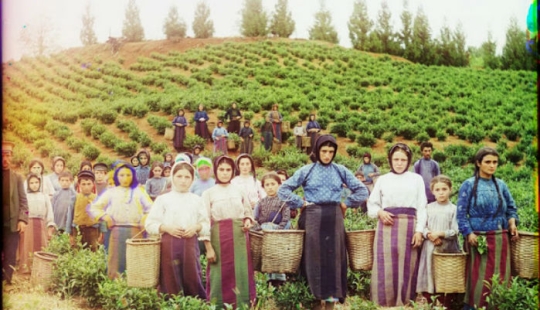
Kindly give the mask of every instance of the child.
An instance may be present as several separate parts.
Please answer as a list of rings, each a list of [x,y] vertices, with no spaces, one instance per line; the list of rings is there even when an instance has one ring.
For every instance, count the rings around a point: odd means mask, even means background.
[[[258,202],[261,199],[267,196],[261,185],[261,183],[256,177],[255,165],[251,156],[247,154],[240,154],[236,160],[236,165],[238,168],[237,176],[231,180],[231,184],[241,187],[244,191],[253,209]]]
[[[193,182],[190,188],[190,192],[201,196],[204,191],[210,188],[215,185],[215,180],[212,176],[213,165],[211,159],[204,157],[200,157],[195,163],[195,168],[197,169],[198,179]]]
[[[100,238],[99,224],[88,214],[87,209],[98,195],[93,192],[95,177],[92,171],[83,170],[78,173],[77,178],[79,192],[76,197],[74,204],[68,210],[66,225],[66,231],[70,236],[72,245],[76,239],[77,231],[78,230],[82,236],[82,243],[85,247],[89,247],[94,252],[97,250]]]
[[[246,120],[244,123],[244,127],[240,129],[239,136],[241,140],[240,153],[242,153],[251,154],[253,149],[253,144],[252,140],[254,135],[253,129],[250,126],[250,122]]]
[[[188,191],[194,178],[194,168],[189,163],[180,162],[173,165],[171,181],[173,185],[171,192],[157,197],[148,216],[145,227],[150,234],[161,234],[160,279],[159,289],[161,293],[172,295],[182,294],[186,296],[192,296],[206,299],[206,293],[202,281],[202,274],[199,259],[200,252],[198,239],[210,241],[210,223],[207,211],[200,197]]]
[[[138,155],[136,155],[131,157],[130,161],[133,167],[136,168],[138,167],[140,163],[139,162]]]
[[[161,194],[164,189],[166,185],[166,179],[162,178],[162,174],[164,167],[161,162],[153,162],[149,177],[151,178],[146,182],[145,187],[146,191],[152,200],[155,201],[156,197]]]
[[[29,258],[35,251],[41,251],[43,247],[47,247],[47,240],[51,238],[54,232],[56,225],[55,225],[53,212],[49,196],[40,191],[41,181],[40,177],[35,174],[30,174],[27,179],[27,183],[28,219],[28,224],[24,231],[20,231],[20,242],[19,251],[20,263],[23,273],[29,273],[31,266]]]
[[[201,156],[200,152],[201,154],[202,147],[198,144],[193,147],[192,162],[192,164],[196,162],[196,160],[200,158]]]
[[[219,120],[217,124],[217,126],[214,130],[212,134],[212,138],[214,141],[214,153],[219,152],[222,154],[226,155],[228,150],[227,147],[227,141],[228,133],[226,129],[222,127],[224,121],[220,120]]]
[[[60,157],[61,156],[57,156],[53,158],[53,166],[52,164],[53,173],[47,175],[53,185],[55,192],[59,191],[61,188],[59,181],[59,179],[60,173],[64,171],[66,163],[64,158]]]
[[[95,181],[96,193],[98,196],[100,195],[107,189],[108,185],[107,178],[108,170],[108,166],[104,163],[95,163],[93,167],[94,177],[95,175]]]
[[[435,246],[439,252],[448,253],[459,253],[460,249],[457,238],[458,233],[457,212],[457,207],[449,201],[452,190],[452,183],[449,177],[442,175],[438,175],[433,178],[430,183],[431,190],[437,201],[428,204],[426,208],[427,214],[427,226],[424,230],[423,235],[426,240],[423,244],[419,265],[417,288],[417,294],[421,294],[431,303],[431,295],[437,292],[437,288],[434,285],[432,265],[432,257]],[[452,296],[447,296],[446,300],[441,300],[448,310]]]
[[[113,279],[117,278],[119,274],[125,272],[126,262],[126,240],[131,238],[140,232],[144,224],[145,219],[152,205],[152,201],[146,193],[139,185],[134,168],[126,164],[119,164],[114,174],[114,181],[116,186],[105,191],[90,207],[89,213],[96,220],[105,221],[109,230],[107,274],[109,278]]]
[[[165,193],[170,192],[172,187],[172,185],[170,177],[171,169],[171,165],[168,163],[164,163],[163,166],[163,177],[166,181],[165,186],[162,192],[162,194]]]
[[[174,164],[174,158],[172,153],[166,153],[164,156],[164,164],[168,163],[171,168]]]
[[[61,188],[53,195],[52,202],[52,206],[54,217],[54,221],[59,232],[62,232],[66,230],[67,213],[70,207],[74,203],[76,196],[76,191],[71,187],[72,177],[70,171],[60,172],[59,179],[59,184],[61,184]]]
[[[282,184],[289,178],[288,174],[286,170],[277,170],[276,172],[280,178]],[[290,219],[295,219],[298,213],[298,210],[296,209],[292,209],[294,210],[290,210]],[[292,224],[290,220],[285,229],[290,229]]]
[[[44,166],[43,162],[39,159],[34,159],[30,162],[29,167],[29,173],[31,173],[35,174],[39,176],[41,181],[41,186],[40,191],[44,193],[51,199],[55,192],[53,185],[51,182],[49,178],[44,175]],[[27,189],[27,182],[24,183],[25,189],[26,191]]]
[[[150,153],[146,150],[141,150],[137,155],[138,160],[139,162],[139,166],[135,169],[136,171],[136,176],[138,181],[141,185],[145,185],[150,173],[150,167],[148,166],[150,162]]]
[[[83,171],[84,170],[88,171],[92,171],[92,165],[90,161],[86,161],[86,160],[81,162],[79,171]]]
[[[306,136],[307,134],[306,129],[302,126],[302,122],[303,121],[299,120],[293,131],[293,133],[295,137],[296,142],[296,146],[301,152],[302,150],[302,137]]]
[[[355,176],[357,179],[365,185],[365,183],[364,183],[366,179],[364,173],[360,170],[358,171],[356,171]],[[363,202],[362,203],[360,206],[361,211],[364,213],[368,212],[367,211],[367,200]],[[366,187],[368,190],[368,196],[371,192],[370,187],[366,185]],[[355,210],[354,208],[353,212],[357,212],[356,208]]]

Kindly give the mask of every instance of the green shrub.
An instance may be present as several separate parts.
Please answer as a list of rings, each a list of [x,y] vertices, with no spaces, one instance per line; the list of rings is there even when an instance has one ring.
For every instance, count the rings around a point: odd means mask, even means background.
[[[247,111],[243,113],[243,118],[246,120],[252,120],[254,116],[254,113],[251,111]]]
[[[513,126],[509,126],[503,129],[503,132],[507,139],[511,141],[517,141],[517,140],[520,136],[520,131],[521,131],[519,127],[515,125],[511,125]]]
[[[442,130],[437,131],[436,136],[438,140],[439,141],[443,142],[444,140],[445,142],[448,136],[445,130],[444,129],[440,129]]]
[[[354,141],[352,142],[356,141],[357,136],[355,132],[351,131],[347,133],[347,138],[349,138],[349,140]]]
[[[100,135],[106,131],[107,129],[104,125],[100,124],[95,124],[91,129],[91,134],[94,139],[99,139]]]
[[[157,130],[158,134],[163,134],[165,133],[165,129],[168,128],[172,127],[172,122],[167,119],[166,118],[153,115],[151,115],[147,117],[147,122],[153,127]]]
[[[116,145],[115,144],[114,151],[121,155],[128,157],[133,156],[137,150],[137,143],[132,141],[128,142],[119,141]]]
[[[333,124],[330,130],[330,133],[334,133],[338,135],[340,137],[346,137],[348,132],[350,131],[350,128],[348,124],[346,123],[336,123],[334,124]]]
[[[141,147],[145,148],[150,146],[152,142],[152,140],[148,134],[144,132],[139,132],[138,141],[139,142]]]
[[[263,163],[263,167],[269,170],[273,170],[273,171],[281,169],[285,170],[289,172],[297,169],[304,165],[308,161],[308,156],[304,153],[300,152],[296,147],[286,147],[281,150],[277,156],[269,156]]]
[[[163,301],[158,292],[155,288],[143,288],[129,287],[124,276],[123,276],[113,280],[107,278],[101,283],[97,284],[100,305],[106,310],[125,309],[150,310],[160,310]]]
[[[72,136],[68,138],[65,141],[69,148],[77,152],[80,152],[85,146],[86,145],[84,141],[82,140],[80,140]]]
[[[90,136],[91,135],[91,131],[94,126],[95,124],[96,126],[96,121],[93,119],[83,119],[80,124],[82,128],[84,133],[86,136]]]
[[[435,124],[427,124],[425,128],[426,133],[432,138],[436,136],[437,132],[437,128]]]
[[[258,167],[262,167],[264,162],[270,158],[271,157],[271,153],[270,151],[266,151],[262,145],[259,146],[261,147],[255,147],[251,155],[254,161],[254,164]]]
[[[490,293],[486,298],[487,304],[488,302],[487,310],[495,310],[534,309],[538,308],[538,279],[530,281],[525,280],[518,277],[514,277],[509,285],[502,283],[499,275],[495,274],[490,281],[485,281],[485,284],[490,292]]]
[[[413,140],[415,136],[419,133],[420,129],[414,125],[409,123],[404,123],[396,130],[396,134],[399,135],[408,140]]]
[[[96,118],[105,124],[110,124],[114,123],[118,115],[116,111],[111,108],[104,108],[106,107],[98,109],[94,113],[94,117]]]
[[[82,149],[82,153],[84,157],[91,161],[95,160],[100,154],[100,150],[96,147],[93,145],[87,145]]]
[[[120,140],[116,137],[117,136],[108,130],[104,132],[99,136],[99,140],[105,147],[114,149],[117,144],[120,143]]]
[[[79,115],[80,114],[76,111],[71,110],[69,111],[59,111],[53,115],[53,119],[61,121],[66,123],[70,123],[73,124],[77,122]]]
[[[193,149],[195,145],[199,145],[203,147],[203,150],[206,144],[206,140],[203,138],[197,135],[187,135],[184,141],[184,145],[187,149],[191,150]]]
[[[151,143],[150,147],[153,153],[157,155],[162,155],[168,152],[170,152],[169,148],[167,144],[162,142],[154,142],[152,143]]]
[[[376,144],[376,140],[374,136],[371,132],[361,132],[357,137],[357,142],[360,146],[367,147],[371,147]]]
[[[434,150],[436,151],[433,151],[433,156],[432,154],[433,159],[439,163],[441,163],[445,161],[446,159],[446,154],[443,152],[438,150]]]
[[[515,147],[505,152],[505,154],[504,154],[507,160],[515,165],[519,163],[523,158],[523,153],[520,151]]]
[[[144,103],[143,102],[139,102],[133,106],[132,113],[132,115],[137,116],[135,117],[141,118],[145,116],[149,111],[149,110],[148,106]]]
[[[420,143],[424,142],[429,141],[429,135],[425,132],[421,132],[416,135],[415,140],[419,143]]]
[[[392,132],[388,132],[386,133],[382,136],[382,138],[383,140],[389,143],[392,143],[395,137],[394,133]]]
[[[315,300],[314,296],[311,293],[308,285],[305,279],[300,278],[295,281],[289,281],[280,287],[274,295],[274,299],[276,306],[280,309],[290,310],[297,309],[310,309]]]

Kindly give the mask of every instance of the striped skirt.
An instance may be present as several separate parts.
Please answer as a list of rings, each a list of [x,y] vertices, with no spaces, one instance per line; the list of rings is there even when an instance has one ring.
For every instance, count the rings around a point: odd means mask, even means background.
[[[24,271],[28,271],[32,269],[30,257],[35,252],[40,251],[48,245],[47,229],[46,224],[44,219],[38,218],[29,218],[28,223],[25,229],[24,233],[20,233],[19,250],[19,265]]]
[[[305,238],[303,252],[302,266],[306,276],[311,292],[317,299],[324,300],[330,298],[337,298],[343,303],[347,292],[347,262],[344,221],[341,209],[338,204],[326,204],[324,205],[310,205],[302,212],[305,217]]]
[[[206,293],[202,283],[202,275],[199,257],[199,244],[196,236],[187,239],[174,237],[166,233],[161,236],[160,277],[160,284],[159,288],[160,292],[172,295],[182,294],[184,296],[191,296],[206,299]]]
[[[217,261],[212,264],[208,263],[206,288],[207,294],[207,299],[217,305],[217,309],[224,308],[225,303],[232,305],[234,309],[244,306],[248,308],[255,302],[256,294],[255,287],[254,272],[252,263],[248,233],[242,231],[243,221],[240,219],[227,219],[213,222],[211,230],[211,243],[216,255]]]
[[[385,225],[379,220],[376,231],[373,248],[374,255],[371,279],[371,295],[372,301],[381,306],[402,306],[408,304],[410,300],[414,300],[417,285],[418,261],[420,254],[420,249],[414,249],[411,244],[411,241],[415,232],[416,210],[412,208],[387,208],[383,209],[395,215],[393,218],[394,222],[392,226]]]
[[[501,281],[508,284],[511,279],[511,254],[508,234],[506,230],[499,231],[479,232],[473,232],[478,236],[486,236],[487,251],[483,255],[478,252],[476,247],[471,247],[465,241],[465,249],[469,254],[466,269],[467,274],[466,281],[466,286],[465,303],[472,307],[481,308],[487,306],[486,297],[489,291],[485,285],[484,281],[491,281],[493,274],[498,274]]]
[[[118,275],[124,272],[126,268],[126,240],[131,238],[142,230],[137,226],[113,226],[109,232],[109,238],[107,258],[107,274],[110,279],[114,279],[118,277]]]

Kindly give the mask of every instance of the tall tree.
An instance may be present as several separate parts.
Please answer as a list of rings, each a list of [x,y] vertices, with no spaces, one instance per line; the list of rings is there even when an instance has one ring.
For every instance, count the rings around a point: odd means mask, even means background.
[[[24,48],[23,53],[24,55],[37,56],[41,56],[50,54],[58,50],[56,38],[58,38],[54,24],[50,18],[41,14],[33,23],[26,23],[20,32],[20,40]]]
[[[83,26],[80,33],[80,37],[81,41],[84,46],[92,45],[97,43],[97,38],[93,29],[95,17],[91,14],[90,6],[90,2],[88,2],[86,6],[84,14],[82,16],[82,22]]]
[[[309,40],[318,40],[325,41],[337,44],[339,41],[338,37],[337,32],[332,24],[332,18],[329,10],[325,9],[324,1],[321,1],[321,6],[319,11],[315,15],[315,23],[312,28],[309,29]]]
[[[439,65],[448,66],[452,66],[454,62],[454,52],[455,48],[454,43],[452,39],[452,34],[451,30],[448,25],[445,17],[443,25],[441,28],[439,38],[435,42],[437,52],[434,60],[434,64]]]
[[[176,6],[171,6],[167,17],[164,23],[163,27],[163,31],[167,39],[174,37],[178,37],[183,38],[186,36],[187,26],[183,19],[179,18],[178,10]]]
[[[204,1],[200,1],[197,5],[194,20],[192,25],[194,33],[196,38],[207,38],[212,37],[214,32],[214,28],[213,21],[209,19],[210,15],[210,9]]]
[[[466,36],[463,30],[462,24],[459,22],[456,28],[452,35],[453,42],[454,48],[454,57],[453,66],[464,67],[469,66],[469,54],[466,48]]]
[[[434,51],[433,42],[431,36],[431,32],[428,21],[427,17],[423,11],[422,7],[419,7],[413,23],[413,36],[411,42],[411,47],[410,54],[408,59],[412,61],[427,65],[433,64],[434,56]]]
[[[279,0],[275,7],[275,9],[270,26],[270,33],[276,36],[281,37],[287,38],[294,32],[295,28],[295,23],[290,12],[291,11],[287,11],[288,4],[288,0]]]
[[[262,4],[262,0],[245,0],[244,7],[242,13],[241,34],[246,37],[265,37],[268,33],[268,18],[266,13],[263,8]]]
[[[501,59],[501,69],[518,70],[535,70],[535,60],[533,56],[527,52],[525,42],[527,38],[526,32],[519,28],[516,18],[512,17],[506,35],[506,42],[503,48]]]
[[[410,47],[412,39],[412,15],[408,8],[408,1],[404,0],[403,5],[403,10],[400,17],[402,24],[402,30],[397,34],[400,40],[401,50],[402,50],[401,55],[408,59],[411,57],[411,52]]]
[[[483,60],[483,64],[485,68],[496,69],[500,68],[500,59],[496,54],[496,49],[497,45],[496,41],[493,41],[492,34],[491,32],[488,32],[488,37],[487,41],[482,43],[481,48],[481,53]]]
[[[368,16],[367,5],[365,0],[356,0],[354,4],[353,12],[350,18],[348,23],[349,35],[352,45],[354,49],[361,50],[365,51],[368,50],[368,43],[369,33],[373,27],[373,23]]]
[[[393,54],[398,54],[399,45],[395,38],[396,36],[393,30],[391,22],[391,12],[388,5],[387,1],[381,1],[381,9],[378,14],[377,24],[374,30],[376,32],[379,39],[381,43],[382,48],[380,52],[384,53]]]
[[[134,42],[140,41],[144,40],[144,30],[142,26],[139,14],[139,10],[134,0],[129,0],[128,5],[125,12],[125,18],[123,24],[122,34],[126,39],[127,41]]]

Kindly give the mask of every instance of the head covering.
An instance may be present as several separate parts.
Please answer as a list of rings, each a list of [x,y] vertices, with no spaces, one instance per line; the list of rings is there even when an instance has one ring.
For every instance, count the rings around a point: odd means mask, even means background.
[[[30,173],[27,178],[26,183],[27,181],[27,193],[39,192],[41,187],[41,181],[40,177],[36,174],[32,173]],[[37,191],[32,191],[30,188],[29,183],[31,178],[35,178],[39,181],[40,185]]]
[[[198,144],[197,144],[193,147],[193,151],[196,149],[202,150],[202,146]]]
[[[165,153],[164,156],[164,162],[168,162],[167,160],[167,156],[170,156],[171,157],[171,161],[175,160],[174,159],[174,158],[173,154],[169,152],[170,153]]]
[[[29,171],[32,172],[32,168],[35,164],[39,164],[41,166],[42,170],[41,174],[43,175],[44,173],[44,165],[42,161],[40,159],[36,158],[34,159],[32,159],[29,164]]]
[[[93,181],[95,181],[95,176],[93,172],[91,171],[85,170],[81,170],[77,175],[78,181],[79,181],[83,178],[88,178],[92,180]]]
[[[335,139],[332,135],[326,134],[318,137],[313,148],[312,152],[310,156],[311,161],[315,163],[319,162],[324,165],[329,165],[334,159],[337,153],[337,147],[338,149],[337,143]],[[329,143],[335,148],[335,152],[329,164],[323,164],[320,160],[320,150],[323,144],[325,144],[325,143]]]
[[[57,162],[58,161],[62,161],[64,165],[64,167],[66,166],[66,162],[64,158],[60,156],[55,156],[54,158],[53,156],[52,164],[52,168],[54,171],[54,167]]]
[[[128,163],[122,160],[118,160],[114,161],[111,165],[111,169],[114,170],[124,165],[127,165]],[[137,156],[133,156],[132,158],[136,157]]]
[[[213,170],[213,166],[212,162],[210,158],[202,157],[198,157],[200,158],[196,160],[195,165],[194,165],[197,170],[202,167],[210,167],[211,170]]]
[[[119,164],[121,165],[117,165],[116,169],[115,169],[113,178],[115,186],[119,186],[120,184],[118,177],[118,174],[121,169],[125,168],[129,169],[132,173],[132,182],[130,186],[130,188],[134,189],[135,188],[139,185],[139,183],[136,176],[136,172],[134,168],[131,165],[127,164]]]
[[[169,169],[172,169],[172,167],[170,163],[171,162],[164,162],[163,165],[163,170],[167,169],[171,170]]]
[[[137,154],[137,158],[139,159],[139,165],[143,165],[142,164],[140,160],[140,158],[141,154],[145,154],[146,155],[148,160],[146,165],[147,167],[150,163],[150,159],[151,159],[149,151],[148,151],[144,149],[140,150]]]
[[[91,170],[92,168],[92,163],[89,161],[85,161],[87,160],[83,161],[82,161],[80,165],[80,169],[78,170],[82,170],[82,168],[86,166],[90,167]]]
[[[237,167],[241,166],[239,164],[241,159],[246,158],[250,161],[251,165],[251,171],[252,175],[256,180],[256,174],[254,161],[250,155],[246,153],[241,153],[237,158],[235,162],[236,166]],[[235,175],[239,175],[240,173],[240,169],[238,168]]]
[[[362,157],[362,158],[367,157],[371,160],[371,158],[372,158],[370,153],[369,152],[365,152]]]
[[[13,142],[4,140],[2,142],[2,153],[12,153],[15,145]]]
[[[191,158],[185,153],[181,153],[177,155],[174,161],[175,163],[182,162],[189,162],[187,163],[191,164]]]
[[[232,158],[225,155],[224,155],[217,157],[214,161],[213,170],[216,180],[216,184],[229,184],[236,172],[236,166],[234,161]],[[219,164],[224,163],[224,162],[229,164],[232,168],[232,174],[230,179],[226,182],[221,181],[218,176],[217,171]]]
[[[94,164],[93,169],[95,171],[103,171],[107,172],[109,170],[107,165],[104,163],[100,163],[102,162]]]
[[[412,160],[412,152],[410,148],[405,144],[403,143],[396,143],[395,145],[391,147],[388,153],[388,161],[391,168],[391,172],[392,172],[396,174],[402,174],[408,171],[410,165]],[[400,173],[397,173],[394,169],[392,165],[392,157],[394,153],[399,150],[404,151],[407,157],[407,165],[404,171]]]

